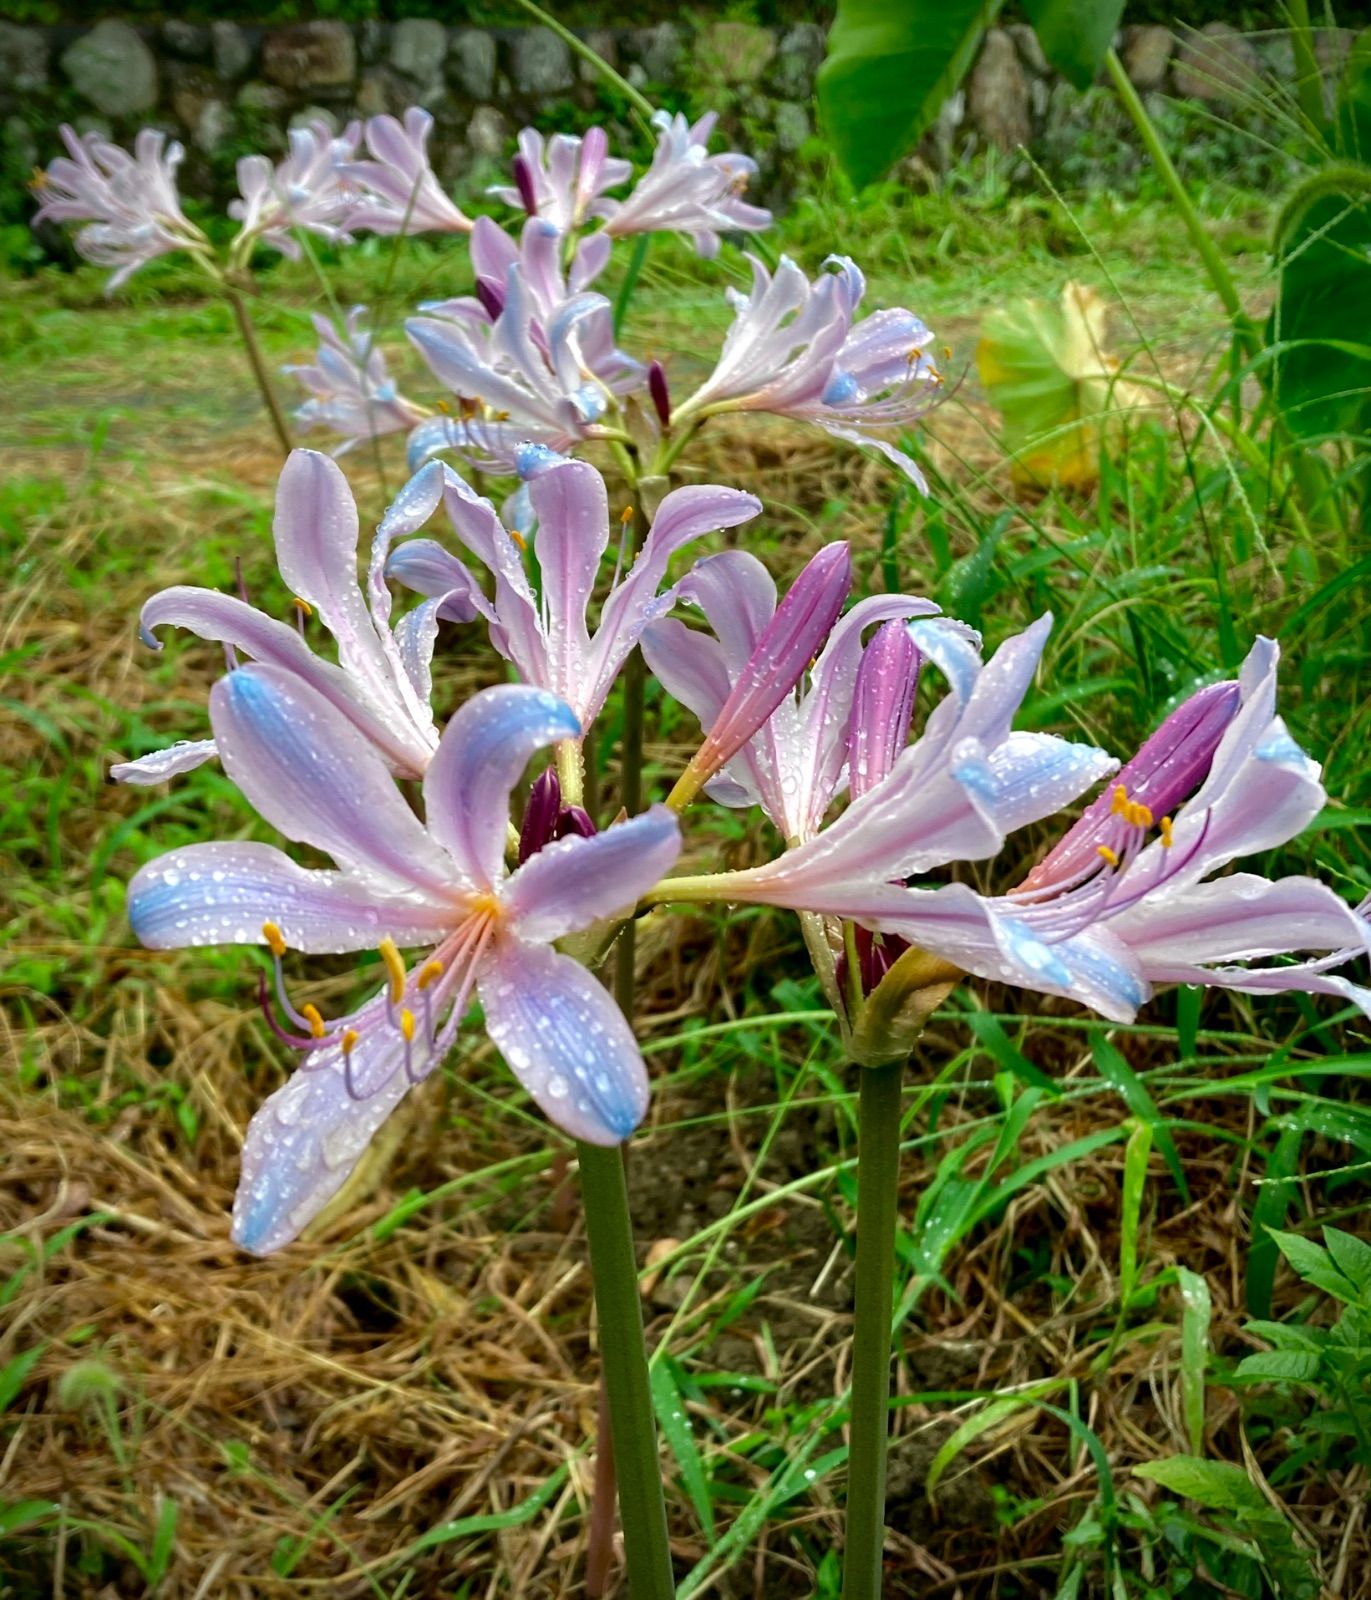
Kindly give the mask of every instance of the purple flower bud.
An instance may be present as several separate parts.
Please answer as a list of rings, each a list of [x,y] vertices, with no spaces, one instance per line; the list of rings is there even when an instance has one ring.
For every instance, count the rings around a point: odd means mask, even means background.
[[[1222,681],[1199,690],[1172,712],[1047,856],[1024,880],[1023,889],[1039,889],[1074,877],[1095,859],[1102,832],[1115,811],[1115,795],[1122,786],[1128,800],[1146,808],[1157,820],[1175,810],[1206,779],[1216,750],[1241,705],[1240,685],[1234,681]]]
[[[526,805],[520,835],[518,859],[520,866],[553,841],[570,836],[593,837],[598,831],[589,815],[581,806],[563,806],[560,784],[555,768],[547,768],[532,784]]]
[[[513,174],[520,198],[528,215],[533,216],[538,214],[538,204],[532,168],[523,154],[514,157]]]
[[[664,367],[659,360],[655,359],[649,364],[647,385],[652,402],[663,427],[668,427],[670,423],[671,407],[668,386]]]
[[[823,644],[838,617],[851,586],[852,572],[850,555],[845,541],[827,545],[806,565],[760,635],[692,765],[701,782],[731,758],[756,733],[795,686]]]
[[[504,295],[502,287],[493,278],[478,276],[475,282],[475,293],[481,304],[492,321],[498,320],[504,309]]]
[[[855,684],[848,739],[850,792],[854,801],[885,779],[906,742],[919,678],[920,654],[904,621],[893,620],[880,627],[863,653]]]

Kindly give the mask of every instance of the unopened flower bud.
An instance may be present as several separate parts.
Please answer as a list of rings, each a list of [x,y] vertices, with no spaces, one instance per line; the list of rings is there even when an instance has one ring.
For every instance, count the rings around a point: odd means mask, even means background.
[[[647,385],[652,402],[663,428],[670,426],[671,408],[668,386],[664,367],[659,360],[655,359],[649,364]]]
[[[525,209],[529,216],[536,216],[539,210],[532,169],[527,159],[521,154],[514,157],[513,172],[516,186]]]
[[[904,621],[894,620],[882,625],[864,651],[856,678],[849,727],[849,783],[852,799],[858,799],[886,777],[906,743],[919,676],[921,656]]]
[[[492,278],[481,276],[476,278],[475,287],[476,296],[492,321],[498,320],[504,309],[504,294],[500,285]]]

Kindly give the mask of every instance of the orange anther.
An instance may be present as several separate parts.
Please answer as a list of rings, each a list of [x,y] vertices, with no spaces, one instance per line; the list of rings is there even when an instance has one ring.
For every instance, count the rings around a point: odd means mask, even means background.
[[[324,1038],[326,1031],[325,1024],[321,1014],[316,1006],[310,1002],[306,1002],[301,1008],[301,1013],[307,1021],[312,1035],[316,1040]]]
[[[287,947],[278,925],[268,920],[262,926],[261,933],[273,957],[280,958],[284,953]]]

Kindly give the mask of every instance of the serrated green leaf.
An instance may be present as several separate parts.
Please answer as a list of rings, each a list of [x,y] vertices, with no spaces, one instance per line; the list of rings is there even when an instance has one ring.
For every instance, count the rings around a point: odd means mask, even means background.
[[[972,64],[985,33],[999,12],[1001,0],[841,0],[828,37],[826,58],[818,73],[817,92],[822,122],[841,166],[857,188],[872,182],[921,138]]]
[[[1321,1362],[1318,1354],[1289,1350],[1277,1350],[1257,1353],[1242,1359],[1236,1370],[1236,1378],[1245,1381],[1313,1381],[1317,1376]]]
[[[1371,1290],[1371,1244],[1349,1233],[1326,1226],[1323,1230],[1326,1247],[1336,1268],[1364,1296]]]
[[[1297,1234],[1271,1229],[1271,1233],[1280,1251],[1295,1272],[1305,1281],[1325,1291],[1344,1303],[1350,1303],[1357,1298],[1356,1288],[1336,1267],[1328,1251],[1312,1241]]]
[[[1135,1474],[1211,1509],[1249,1515],[1264,1515],[1270,1510],[1260,1490],[1241,1468],[1229,1463],[1210,1461],[1193,1456],[1181,1455],[1139,1464],[1133,1468]]]

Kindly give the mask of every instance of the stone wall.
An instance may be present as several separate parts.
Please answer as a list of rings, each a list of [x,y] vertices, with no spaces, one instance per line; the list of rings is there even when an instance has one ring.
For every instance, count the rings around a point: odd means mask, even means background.
[[[335,122],[421,103],[433,110],[439,126],[432,148],[441,176],[459,190],[505,155],[512,135],[523,123],[622,123],[626,107],[588,64],[543,27],[491,30],[416,18],[395,23],[314,21],[261,29],[224,20],[204,25],[175,20],[149,24],[108,19],[88,28],[26,27],[0,22],[0,181],[11,196],[5,207],[14,221],[24,214],[23,178],[58,152],[57,125],[66,120],[125,139],[144,122],[164,127],[187,145],[183,184],[189,193],[221,203],[233,186],[233,162],[250,150],[279,151],[291,123],[322,113]],[[824,43],[822,28],[806,22],[775,28],[687,17],[683,22],[591,32],[587,41],[630,81],[667,105],[722,109],[726,132],[761,160],[761,199],[784,204],[800,153],[813,131],[812,93]],[[1049,72],[1030,28],[993,28],[963,89],[949,101],[918,159],[932,173],[977,148],[1027,146],[1037,156],[1073,142],[1081,97]],[[1119,39],[1124,59],[1137,87],[1231,105],[1243,102],[1261,71],[1291,75],[1289,45],[1279,39],[1256,44],[1219,22],[1183,39],[1160,26],[1129,27]]]

